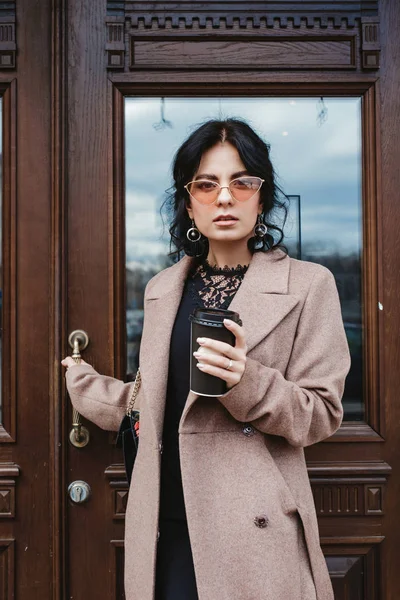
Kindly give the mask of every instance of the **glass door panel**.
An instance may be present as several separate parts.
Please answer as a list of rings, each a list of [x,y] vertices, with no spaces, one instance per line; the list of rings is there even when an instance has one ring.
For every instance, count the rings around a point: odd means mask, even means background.
[[[168,215],[161,209],[172,185],[171,166],[174,153],[198,124],[210,118],[242,117],[270,144],[272,161],[277,175],[277,183],[287,196],[288,216],[284,228],[285,240],[290,256],[323,264],[333,272],[338,286],[344,322],[352,357],[352,367],[347,379],[343,401],[346,420],[360,421],[364,419],[362,345],[361,253],[362,249],[361,147],[361,98],[185,98],[127,97],[125,101],[126,209],[126,267],[127,289],[126,310],[128,379],[136,372],[143,319],[143,294],[146,283],[154,274],[172,263],[169,253]]]

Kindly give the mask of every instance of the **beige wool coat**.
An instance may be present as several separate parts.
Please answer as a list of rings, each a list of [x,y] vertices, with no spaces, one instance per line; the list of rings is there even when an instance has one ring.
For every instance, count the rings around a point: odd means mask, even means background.
[[[306,467],[303,448],[330,436],[340,425],[343,414],[341,400],[350,360],[337,289],[332,273],[321,265],[289,258],[281,249],[255,254],[229,308],[238,312],[242,318],[248,349],[246,367],[241,381],[220,398],[203,397],[189,392],[179,428],[180,456],[184,494],[199,600],[333,600],[333,593],[324,557],[320,548],[316,515]],[[161,443],[168,371],[170,336],[192,258],[185,257],[176,264],[162,271],[150,280],[145,291],[144,326],[139,358],[142,376],[140,442],[127,504],[125,538],[125,590],[127,600],[153,600],[158,530]],[[133,385],[99,374],[92,366],[78,365],[67,369],[66,380],[72,402],[81,414],[105,430],[117,430],[124,413]]]

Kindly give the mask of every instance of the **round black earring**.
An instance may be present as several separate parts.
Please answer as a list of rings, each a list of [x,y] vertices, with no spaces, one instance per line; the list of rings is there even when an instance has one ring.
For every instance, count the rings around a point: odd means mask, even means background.
[[[254,228],[254,234],[257,239],[258,237],[258,240],[262,240],[267,235],[268,229],[267,225],[263,222],[261,213],[259,214],[257,218],[257,222]]]
[[[194,243],[198,242],[201,238],[201,234],[197,227],[196,227],[193,218],[192,221],[192,227],[188,229],[186,234],[187,238],[190,242]]]
[[[197,257],[202,257],[206,250],[206,240],[198,229],[195,225],[193,218],[192,221],[192,226],[187,230],[186,235],[190,243],[185,245],[185,252],[188,256]]]

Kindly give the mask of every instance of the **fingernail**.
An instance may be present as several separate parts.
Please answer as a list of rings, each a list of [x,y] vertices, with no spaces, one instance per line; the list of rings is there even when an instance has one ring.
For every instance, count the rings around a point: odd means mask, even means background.
[[[200,353],[195,351],[194,353],[193,351],[193,356],[197,357],[196,358],[200,356]]]
[[[198,362],[196,366],[200,369],[202,369],[206,366],[202,363]]]
[[[229,319],[227,319],[225,318],[223,322],[224,322],[225,325],[231,326],[233,323],[234,322]]]
[[[197,342],[200,344],[206,343],[205,342],[205,338],[197,338]]]

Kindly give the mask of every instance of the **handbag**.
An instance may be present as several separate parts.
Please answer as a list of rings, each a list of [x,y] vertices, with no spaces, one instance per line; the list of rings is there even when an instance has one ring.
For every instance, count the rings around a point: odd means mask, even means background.
[[[131,397],[128,404],[126,414],[122,420],[119,429],[116,441],[116,446],[123,449],[124,462],[128,485],[130,485],[134,464],[138,450],[139,438],[139,422],[140,410],[135,405],[141,382],[141,378],[140,369],[138,368],[135,379]]]

